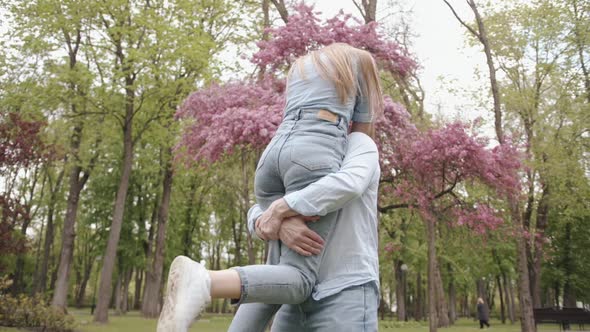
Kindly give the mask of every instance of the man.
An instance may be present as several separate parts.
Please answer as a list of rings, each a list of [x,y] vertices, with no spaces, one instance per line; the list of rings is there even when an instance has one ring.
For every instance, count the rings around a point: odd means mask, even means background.
[[[272,204],[265,214],[284,219],[279,232],[281,243],[303,255],[318,254],[322,238],[306,227],[304,216],[322,216],[340,209],[334,227],[326,239],[317,283],[309,299],[298,305],[282,305],[273,322],[272,331],[377,331],[377,311],[379,299],[378,280],[377,225],[377,201],[380,172],[377,147],[370,137],[361,133],[351,133],[349,139],[346,154],[340,171],[327,176],[301,190],[289,194]],[[271,317],[259,313],[270,311],[261,309],[279,305],[251,303],[241,305],[228,331],[263,331]],[[264,214],[257,205],[249,211],[249,232],[265,239],[265,235],[257,226],[257,220]],[[268,264],[277,264],[278,258],[270,254]],[[285,219],[281,216],[293,215],[293,211],[301,215]]]

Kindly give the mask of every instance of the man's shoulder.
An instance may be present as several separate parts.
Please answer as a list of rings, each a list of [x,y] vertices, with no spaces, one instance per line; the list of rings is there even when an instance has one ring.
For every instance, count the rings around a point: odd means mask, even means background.
[[[359,132],[354,132],[348,135],[348,148],[350,151],[355,150],[360,150],[368,152],[373,151],[377,152],[377,148],[376,144],[371,137],[363,133]]]
[[[373,150],[377,151],[377,145],[370,136],[364,133],[358,132],[353,132],[348,135],[348,143],[350,147],[358,148],[362,147],[365,150]]]

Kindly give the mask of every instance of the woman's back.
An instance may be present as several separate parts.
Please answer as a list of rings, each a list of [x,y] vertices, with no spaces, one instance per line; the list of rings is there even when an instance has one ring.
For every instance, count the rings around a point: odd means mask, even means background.
[[[316,67],[310,56],[300,59],[301,64],[295,66],[289,76],[286,97],[287,102],[285,109],[285,115],[294,112],[300,109],[325,109],[345,119],[346,123],[350,123],[354,109],[356,99],[356,95],[349,96],[344,102],[342,102],[335,85],[330,79],[323,77]],[[321,61],[325,61],[325,56],[320,56]],[[354,74],[356,77],[356,69]]]

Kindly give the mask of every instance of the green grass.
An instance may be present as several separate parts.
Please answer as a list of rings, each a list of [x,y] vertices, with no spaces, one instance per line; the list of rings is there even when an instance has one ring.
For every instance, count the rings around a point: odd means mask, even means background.
[[[96,324],[92,322],[92,317],[89,310],[78,310],[74,309],[69,312],[76,318],[78,325],[77,332],[136,332],[155,331],[156,327],[156,320],[142,318],[139,312],[133,311],[121,316],[110,314],[108,324]],[[219,315],[205,314],[200,320],[193,325],[190,331],[207,332],[213,332],[226,331],[231,321],[233,315]],[[380,326],[379,331],[412,332],[428,332],[428,322],[406,322],[387,321],[380,321]],[[454,325],[448,328],[443,329],[439,329],[440,331],[475,332],[480,331],[478,322],[468,319],[461,319]],[[490,332],[516,332],[520,331],[520,324],[509,325],[511,324],[502,325],[499,321],[492,320]],[[559,331],[557,325],[544,325],[538,330],[543,331]],[[18,330],[14,329],[0,327],[0,332],[13,332]],[[577,326],[573,329],[577,332]]]

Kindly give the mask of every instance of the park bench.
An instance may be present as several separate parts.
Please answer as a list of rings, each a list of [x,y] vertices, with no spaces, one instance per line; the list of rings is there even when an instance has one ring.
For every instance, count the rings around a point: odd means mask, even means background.
[[[560,330],[569,330],[571,325],[578,325],[580,329],[584,329],[584,324],[590,324],[590,311],[580,308],[535,308],[533,311],[535,324],[557,324],[560,326]]]

